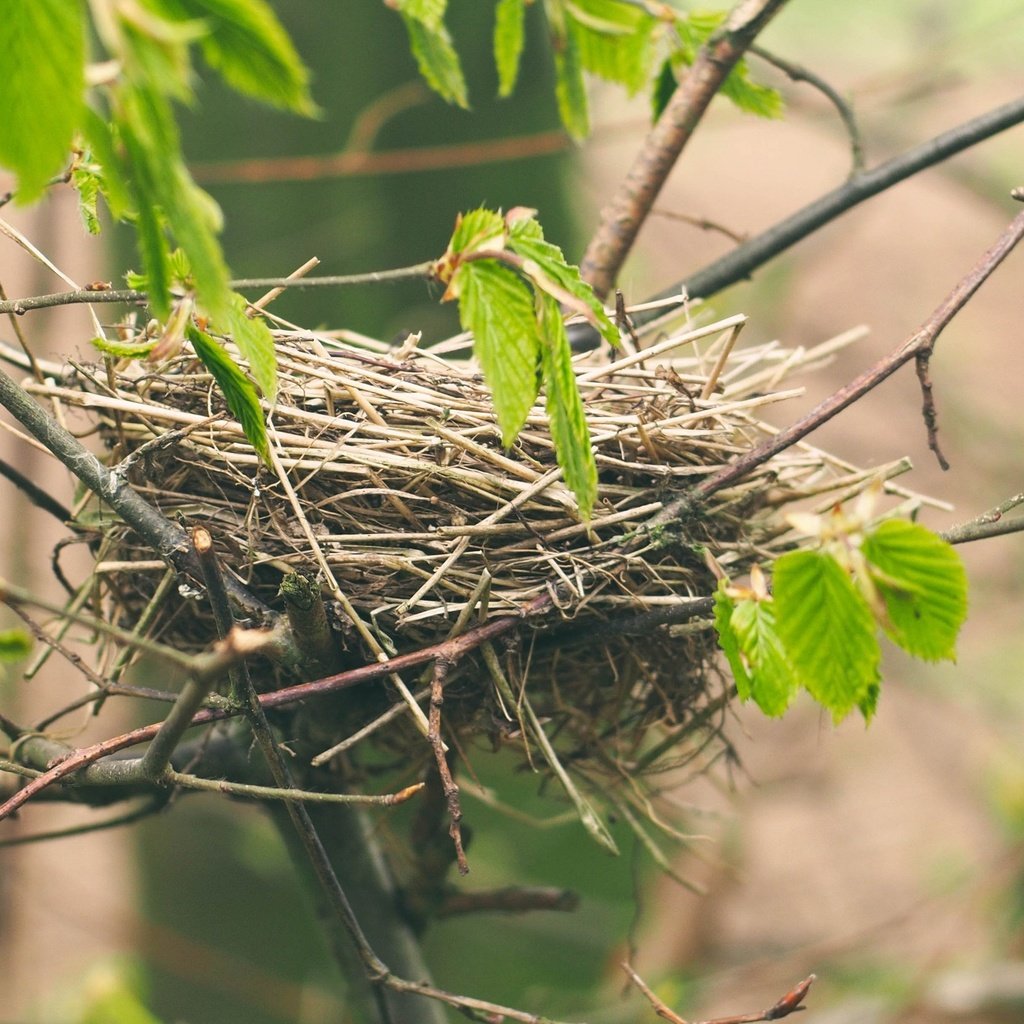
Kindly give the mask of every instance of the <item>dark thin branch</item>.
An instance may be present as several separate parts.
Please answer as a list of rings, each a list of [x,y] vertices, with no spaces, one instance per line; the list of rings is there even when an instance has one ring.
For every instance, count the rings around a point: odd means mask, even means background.
[[[654,299],[678,296],[684,290],[690,298],[706,298],[749,276],[772,258],[864,201],[910,177],[1024,121],[1024,96],[959,125],[913,148],[870,170],[862,172],[728,253],[656,295]]]
[[[674,499],[650,520],[648,530],[676,520],[696,501],[707,497],[745,477],[778,453],[787,449],[873,389],[903,365],[923,353],[930,354],[941,332],[964,305],[1024,236],[1024,213],[1020,213],[1011,223],[992,247],[987,250],[972,269],[955,287],[916,332],[890,354],[822,402],[804,417],[703,481],[692,490]]]
[[[942,470],[947,471],[950,467],[949,463],[940,449],[938,438],[938,421],[933,392],[933,385],[929,371],[931,348],[926,351],[920,352],[915,356],[915,369],[922,395],[922,417],[926,427],[928,447],[935,455]]]
[[[794,82],[804,82],[814,87],[826,97],[836,109],[846,130],[849,140],[851,155],[851,177],[861,172],[864,166],[864,155],[860,132],[855,115],[851,106],[828,81],[804,66],[780,57],[755,43],[749,48],[750,52],[781,71]]]
[[[438,773],[449,813],[449,833],[455,848],[456,860],[460,874],[465,875],[469,870],[462,839],[461,824],[462,815],[458,787],[455,782],[449,765],[441,730],[441,711],[444,699],[444,688],[452,663],[442,656],[434,662],[431,690],[428,738],[434,753]]]
[[[494,912],[518,914],[540,910],[549,911],[571,912],[579,907],[579,895],[571,890],[549,887],[537,887],[512,886],[495,890],[468,892],[453,890],[446,893],[440,908],[435,912],[438,919],[481,912]]]
[[[0,475],[5,477],[27,496],[29,500],[38,507],[56,518],[62,523],[66,523],[71,517],[70,511],[62,504],[13,466],[0,458]]]
[[[745,0],[734,7],[719,30],[715,32],[701,49],[656,123],[646,137],[625,179],[601,215],[601,222],[581,261],[581,274],[601,298],[609,293],[626,258],[663,185],[725,79],[759,33],[784,4],[786,0]]]
[[[401,268],[347,275],[335,275],[315,277],[275,277],[236,279],[229,282],[230,287],[237,290],[276,288],[289,288],[340,287],[393,282],[415,279],[431,280],[434,261],[425,262]],[[147,292],[133,289],[83,289],[72,291],[0,301],[0,314],[22,315],[33,310],[76,304],[102,304],[107,303],[142,304],[148,301]]]

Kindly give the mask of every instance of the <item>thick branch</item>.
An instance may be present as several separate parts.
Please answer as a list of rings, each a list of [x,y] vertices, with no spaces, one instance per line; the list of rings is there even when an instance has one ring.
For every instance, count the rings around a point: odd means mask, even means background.
[[[602,298],[610,292],[620,269],[669,174],[723,82],[759,33],[782,7],[786,0],[742,0],[733,9],[723,25],[702,48],[657,122],[647,136],[619,190],[602,213],[601,222],[582,260],[581,274]]]

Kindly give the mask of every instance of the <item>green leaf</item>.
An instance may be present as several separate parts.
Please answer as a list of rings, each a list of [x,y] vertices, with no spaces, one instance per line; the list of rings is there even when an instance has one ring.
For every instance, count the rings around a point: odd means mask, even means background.
[[[883,625],[891,639],[909,653],[926,660],[955,660],[955,643],[967,611],[967,579],[963,565],[954,548],[923,526],[903,520],[893,519],[883,523],[862,543],[862,551],[872,570],[875,583],[884,601],[889,622]]]
[[[581,279],[578,267],[567,263],[561,249],[556,245],[545,240],[540,224],[532,216],[515,219],[510,225],[508,247],[525,259],[531,260],[562,289],[581,301],[590,311],[592,321],[604,338],[615,348],[620,342],[618,329],[608,316],[589,284]]]
[[[193,325],[186,327],[186,333],[198,356],[213,376],[222,391],[229,409],[241,425],[247,439],[266,464],[270,462],[269,445],[263,413],[255,387],[242,371],[231,359],[227,352],[208,335]]]
[[[784,105],[781,94],[752,80],[745,60],[740,60],[725,79],[719,92],[743,111],[767,118],[777,118],[782,116]],[[692,12],[687,15],[678,17],[675,24],[678,48],[671,58],[674,65],[691,65],[700,50],[724,21],[725,12]],[[674,86],[663,99],[666,104],[674,91]],[[668,86],[666,80],[661,86]]]
[[[506,225],[500,213],[484,208],[477,208],[459,216],[449,246],[449,251],[461,255],[491,249],[500,250],[504,248],[506,237]]]
[[[628,6],[616,0],[571,0],[566,4],[568,29],[574,36],[582,68],[610,81],[623,85],[632,96],[647,84],[654,55],[653,33],[659,21],[638,7]]]
[[[802,684],[818,702],[829,709],[837,722],[869,698],[878,681],[880,653],[872,612],[848,574],[832,556],[819,551],[803,551],[786,554],[776,561],[774,571],[774,595],[778,631],[790,661]]]
[[[583,73],[583,68],[575,33],[569,30],[565,35],[553,34],[552,42],[554,53],[556,76],[556,98],[560,116],[565,129],[573,139],[580,141],[589,134],[589,109]]]
[[[655,121],[660,117],[676,89],[678,84],[673,68],[673,62],[669,59],[665,59],[662,64],[655,78],[651,99],[652,115],[652,120]]]
[[[26,203],[37,198],[68,161],[74,132],[80,123],[85,91],[85,27],[82,4],[76,0],[7,0],[0,15],[0,53],[3,62],[2,85],[3,112],[0,116],[0,162],[18,175],[18,203]]]
[[[499,82],[499,96],[506,97],[513,92],[519,73],[520,63],[524,42],[525,0],[499,0],[495,12],[494,53]]]
[[[765,714],[771,717],[778,717],[785,713],[799,688],[799,680],[788,660],[787,652],[777,631],[775,606],[772,600],[743,599],[737,602],[731,618],[731,625],[739,648],[745,657],[750,669],[750,695]]]
[[[467,87],[459,59],[442,19],[446,8],[446,0],[399,0],[396,6],[404,21],[409,38],[410,46],[424,80],[445,100],[464,109],[469,108]]]
[[[475,334],[475,352],[493,394],[496,414],[504,445],[511,446],[524,423],[538,394],[538,363],[541,344],[532,296],[528,287],[510,268],[491,260],[461,264],[452,283],[458,286],[461,323]]]
[[[740,650],[739,640],[732,625],[732,617],[737,603],[724,592],[729,581],[722,579],[715,594],[714,613],[715,626],[719,641],[719,645],[725,655],[731,669],[740,699],[746,702],[752,695],[752,680]]]
[[[154,337],[143,342],[126,342],[116,341],[98,336],[91,339],[91,344],[99,351],[116,359],[136,359],[147,355],[158,345],[160,337]]]
[[[94,235],[100,233],[101,227],[98,214],[98,199],[103,184],[98,165],[94,164],[87,156],[77,163],[72,171],[70,183],[78,195],[78,205],[80,217],[87,232]]]
[[[242,296],[236,295],[227,318],[227,328],[243,357],[248,361],[251,372],[264,395],[272,403],[277,398],[277,363],[274,339],[264,320],[260,316],[250,317],[246,315],[246,302]]]
[[[0,663],[8,663],[17,661],[26,657],[31,653],[33,642],[30,636],[24,630],[16,629],[0,631]]]
[[[114,126],[90,107],[86,107],[82,127],[84,136],[96,161],[102,184],[100,189],[108,204],[113,217],[118,220],[125,219],[136,206],[130,182],[124,177],[121,158],[116,154],[121,142],[115,136]]]
[[[547,295],[537,295],[540,313],[542,374],[550,429],[559,463],[563,470],[565,482],[576,497],[581,517],[589,520],[597,494],[597,470],[584,408],[572,363],[572,353],[561,312],[557,302]]]

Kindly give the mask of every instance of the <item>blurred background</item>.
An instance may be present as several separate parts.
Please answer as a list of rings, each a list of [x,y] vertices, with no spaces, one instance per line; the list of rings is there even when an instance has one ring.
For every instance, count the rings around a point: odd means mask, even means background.
[[[641,972],[687,1020],[758,1010],[812,971],[818,974],[807,1019],[824,1024],[996,1024],[1024,1019],[1024,628],[1024,547],[1014,535],[961,547],[971,582],[971,607],[956,665],[930,666],[889,658],[877,720],[836,728],[807,701],[774,723],[742,707],[728,727],[742,767],[679,790],[693,841],[674,867],[705,891],[697,896],[660,874],[639,849],[611,861],[575,828],[533,829],[467,799],[473,887],[538,882],[575,888],[584,901],[576,913],[460,919],[435,926],[426,943],[440,985],[555,1017],[596,1021],[653,1020],[650,1008],[624,996],[620,960],[632,953]],[[559,130],[539,10],[533,8],[521,82],[514,99],[498,102],[490,46],[493,4],[451,0],[449,21],[469,79],[473,111],[448,109],[420,84],[399,19],[382,4],[274,3],[311,69],[322,119],[304,122],[249,104],[208,81],[182,123],[194,171],[226,212],[225,248],[236,276],[285,275],[315,255],[323,273],[349,273],[412,264],[441,254],[458,211],[479,205],[536,207],[547,234],[575,260],[648,125],[648,104],[595,85],[593,139],[574,149]],[[343,1020],[331,963],[273,830],[256,809],[197,795],[130,829],[0,850],[0,1023],[80,1021],[88,1001],[132,993],[161,1021],[270,1024]],[[747,341],[809,346],[862,323],[871,333],[807,383],[806,397],[777,411],[787,422],[901,342],[932,310],[1016,212],[1007,193],[1024,182],[1024,128],[1015,129],[860,206],[710,303],[718,314],[748,313]],[[793,0],[760,39],[765,48],[820,73],[855,104],[869,166],[1024,91],[1024,10],[1017,0],[874,0],[842,5]],[[953,468],[942,474],[926,446],[916,379],[906,370],[811,439],[862,466],[910,455],[917,469],[904,482],[955,507],[924,516],[935,530],[972,517],[1022,490],[1024,253],[1014,254],[943,335],[932,365],[943,446]],[[850,170],[849,146],[833,109],[819,93],[752,59],[754,77],[783,89],[788,112],[781,122],[758,121],[717,100],[677,169],[620,280],[628,301],[640,301],[730,248],[729,238],[679,220],[708,218],[741,235],[754,234],[841,182]],[[454,316],[424,284],[284,294],[274,311],[307,327],[345,327],[388,340],[416,329],[429,344],[456,331]],[[75,280],[117,279],[134,257],[114,229],[98,243],[80,232],[72,196],[57,192],[40,209],[3,212]],[[1,481],[2,576],[49,593],[47,554],[62,534]],[[33,313],[19,323],[34,348],[88,359],[88,322],[80,308]],[[29,685],[0,682],[3,704],[25,719],[78,691],[68,671],[55,664]],[[58,282],[7,241],[0,239],[0,282],[11,297],[55,290]],[[3,430],[1,456],[62,494],[68,485],[43,456]],[[508,798],[530,805],[536,784],[482,758],[473,767]],[[28,809],[17,826],[23,835],[83,820],[72,808]],[[108,710],[102,735],[118,726]]]

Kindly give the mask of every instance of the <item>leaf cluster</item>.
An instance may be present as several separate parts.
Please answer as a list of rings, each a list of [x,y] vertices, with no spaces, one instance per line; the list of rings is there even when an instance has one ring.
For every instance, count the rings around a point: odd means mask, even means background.
[[[721,645],[733,673],[740,698],[754,701],[769,717],[784,714],[800,688],[805,689],[839,721],[856,708],[870,721],[879,697],[880,628],[895,644],[912,655],[930,661],[955,660],[955,642],[967,609],[967,584],[963,565],[952,547],[921,525],[892,518],[869,530],[837,514],[819,533],[823,542],[818,549],[791,552],[775,560],[770,591],[762,572],[754,570],[749,587],[737,587],[722,579],[715,598],[715,623]]]
[[[621,86],[632,96],[648,88],[655,117],[660,114],[676,86],[682,70],[693,62],[701,47],[720,29],[726,16],[721,12],[682,12],[664,3],[639,3],[634,0],[542,0],[555,71],[557,105],[563,125],[574,139],[584,139],[591,129],[585,77],[588,73]],[[464,108],[469,105],[467,88],[458,55],[444,21],[448,0],[385,0],[405,21],[412,50],[424,79],[445,100]],[[500,97],[511,95],[518,79],[524,50],[526,10],[534,0],[496,0],[493,45]],[[765,117],[780,117],[783,102],[776,91],[753,82],[742,60],[726,79],[721,93],[743,110]]]
[[[460,321],[474,333],[476,353],[494,397],[495,412],[505,446],[510,446],[522,429],[543,385],[550,429],[565,480],[576,497],[584,519],[590,516],[597,490],[597,472],[582,401],[571,362],[572,355],[561,307],[585,316],[611,345],[619,344],[618,331],[575,266],[568,264],[560,248],[546,240],[532,210],[517,208],[505,214],[481,208],[460,216],[446,253],[435,265],[435,274],[447,287],[444,300],[459,300]]]

